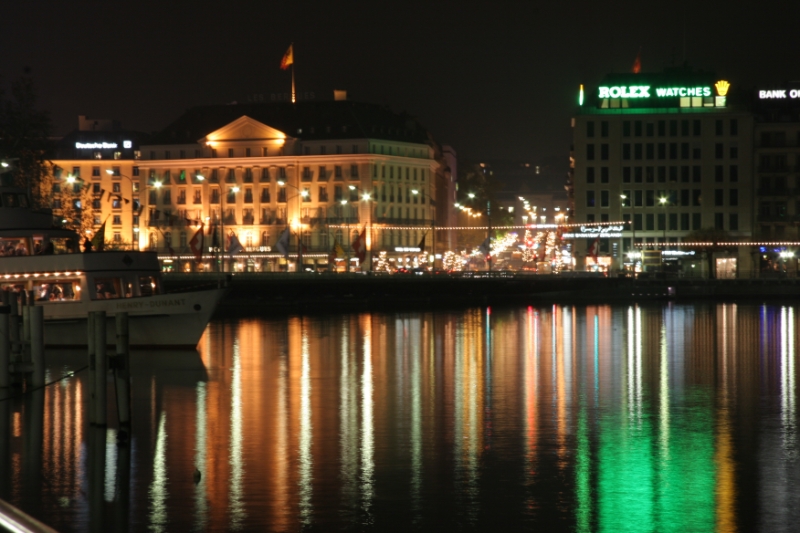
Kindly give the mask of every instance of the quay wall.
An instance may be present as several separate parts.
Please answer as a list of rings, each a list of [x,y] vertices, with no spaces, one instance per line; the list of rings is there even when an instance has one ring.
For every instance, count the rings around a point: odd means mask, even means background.
[[[800,296],[800,279],[763,279],[728,280],[670,279],[644,280],[587,276],[544,275],[522,275],[511,273],[494,272],[465,275],[396,275],[260,273],[167,273],[164,277],[164,287],[168,292],[185,291],[226,284],[229,290],[218,309],[218,314],[287,312],[295,310],[329,312],[369,309],[419,309],[469,305],[538,304],[561,303],[608,303],[668,300],[771,301],[793,301]]]

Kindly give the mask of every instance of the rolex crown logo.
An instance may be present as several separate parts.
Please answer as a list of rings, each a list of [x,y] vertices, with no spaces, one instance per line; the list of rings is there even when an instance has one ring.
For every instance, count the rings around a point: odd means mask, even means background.
[[[715,86],[717,90],[718,96],[726,96],[730,86],[729,82],[728,82],[724,80],[719,80],[715,85]]]

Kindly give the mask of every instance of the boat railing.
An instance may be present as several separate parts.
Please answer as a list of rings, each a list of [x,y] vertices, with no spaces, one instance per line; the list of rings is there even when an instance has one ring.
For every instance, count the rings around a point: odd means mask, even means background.
[[[26,533],[56,533],[56,530],[42,523],[4,500],[0,499],[0,526],[5,530]]]

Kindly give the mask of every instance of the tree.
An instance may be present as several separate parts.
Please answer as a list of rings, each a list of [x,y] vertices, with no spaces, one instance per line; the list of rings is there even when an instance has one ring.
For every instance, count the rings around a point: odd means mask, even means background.
[[[683,241],[689,243],[707,243],[694,248],[706,254],[708,273],[710,278],[715,278],[715,264],[713,252],[717,250],[718,243],[723,242],[731,242],[732,239],[727,231],[714,228],[707,228],[705,229],[695,230],[687,234]]]
[[[56,194],[53,212],[60,217],[65,227],[79,233],[82,239],[94,232],[94,210],[92,204],[94,200],[90,185],[77,180],[74,184],[64,183],[62,188]]]
[[[0,92],[0,158],[11,162],[12,166],[11,176],[14,185],[28,190],[31,195],[34,207],[43,208],[50,207],[52,196],[52,165],[46,157],[50,147],[51,122],[48,112],[36,109],[36,93],[32,78],[26,74],[11,83],[10,97],[6,97],[5,92]]]

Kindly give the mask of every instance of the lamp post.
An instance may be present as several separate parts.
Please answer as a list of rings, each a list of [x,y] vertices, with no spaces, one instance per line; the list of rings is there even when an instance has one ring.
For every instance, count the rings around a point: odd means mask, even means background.
[[[136,235],[139,231],[139,228],[136,227],[134,223],[135,218],[134,209],[137,206],[133,203],[134,183],[132,178],[124,174],[120,173],[115,174],[114,170],[110,169],[106,169],[106,173],[112,177],[117,176],[123,177],[129,181],[131,185],[131,215],[132,235],[132,239],[131,244],[132,248],[138,249],[138,239],[136,239]],[[121,190],[119,197],[122,201]]]
[[[368,267],[367,270],[372,273],[373,260],[372,262],[372,236],[371,232],[372,212],[371,206],[367,202],[368,212],[367,230],[366,249],[366,254]],[[371,199],[371,194],[354,185],[349,185],[348,188],[352,191],[358,191],[359,195],[363,201],[369,202]]]
[[[431,263],[431,274],[434,274],[436,262],[436,220],[435,218],[436,214],[434,210],[431,222],[432,242],[432,255],[433,259]],[[411,189],[412,194],[416,195],[420,195],[423,202],[425,197],[427,197],[429,201],[429,205],[435,206],[435,202],[431,196],[427,193],[422,192],[417,189]]]
[[[303,250],[302,252],[303,245],[302,241],[303,229],[302,212],[298,217],[298,263],[296,271],[299,273],[304,273],[303,256]],[[293,188],[298,191],[300,197],[304,199],[309,198],[309,192],[303,188],[303,190],[283,180],[278,180],[278,185],[282,187],[288,186]],[[298,197],[296,195],[286,198],[288,207],[288,200]],[[288,213],[287,215],[287,226],[288,224]]]
[[[635,254],[635,223],[633,211],[633,206],[632,202],[627,206],[631,208],[631,221],[630,219],[632,235],[631,250],[631,256],[633,260],[633,265],[634,277],[636,270],[636,260],[637,258]],[[622,206],[625,207],[625,201],[629,199],[627,195],[621,193],[620,197],[622,201]]]

